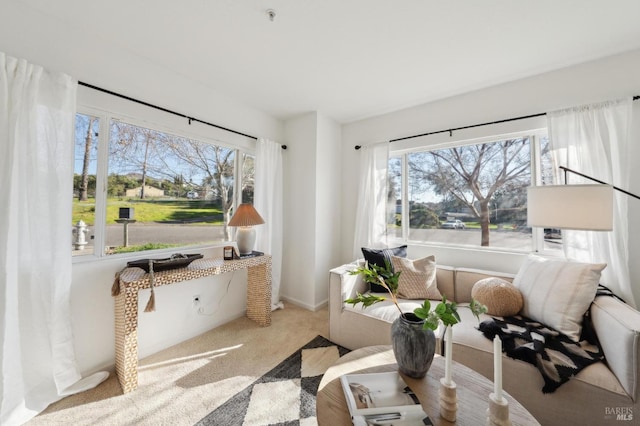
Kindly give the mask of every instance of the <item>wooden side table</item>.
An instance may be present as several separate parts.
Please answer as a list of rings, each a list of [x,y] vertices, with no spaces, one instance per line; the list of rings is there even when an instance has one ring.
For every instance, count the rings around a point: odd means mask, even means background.
[[[485,424],[487,416],[486,411],[489,406],[489,395],[493,390],[493,383],[480,374],[461,364],[453,361],[452,376],[457,385],[458,410],[456,423],[452,423],[440,417],[439,397],[440,379],[444,377],[444,358],[439,355],[435,355],[433,362],[425,378],[417,380],[401,375],[407,384],[420,400],[423,410],[428,414],[434,425],[476,425]],[[320,383],[316,403],[318,426],[352,425],[352,423],[339,377],[345,374],[398,371],[396,361],[390,346],[372,346],[355,350],[342,357],[326,371]],[[510,419],[513,425],[540,425],[533,416],[518,402],[504,391],[503,395],[508,399]]]
[[[154,274],[154,287],[172,284],[185,281],[244,269],[248,269],[247,294],[247,317],[255,321],[261,326],[269,326],[271,322],[271,256],[265,255],[237,260],[209,259],[201,259],[193,261],[188,267],[158,272]],[[127,393],[136,389],[138,385],[138,341],[137,337],[138,317],[138,292],[142,289],[150,288],[149,274],[139,268],[127,268],[119,275],[119,293],[115,298],[115,331],[116,373],[120,382],[123,392]]]

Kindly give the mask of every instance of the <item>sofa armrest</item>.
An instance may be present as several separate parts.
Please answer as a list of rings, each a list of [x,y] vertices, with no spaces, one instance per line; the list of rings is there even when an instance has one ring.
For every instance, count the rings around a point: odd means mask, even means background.
[[[352,275],[348,273],[357,267],[355,264],[347,264],[330,270],[329,295],[329,337],[335,342],[351,348],[354,342],[353,334],[359,332],[356,330],[343,330],[344,326],[343,322],[344,300],[348,298],[352,298],[356,296],[356,292],[364,293],[368,289],[367,285],[359,275]]]
[[[628,305],[612,297],[606,296],[600,296],[595,299],[590,308],[593,325],[605,355],[608,366],[618,379],[625,390],[633,400],[637,402],[637,392],[640,371],[640,313]]]
[[[368,289],[368,285],[364,281],[360,275],[351,275],[350,272],[358,267],[354,264],[346,264],[330,270],[330,300],[333,299],[335,303],[341,306],[345,299],[356,297],[356,293],[365,293]]]

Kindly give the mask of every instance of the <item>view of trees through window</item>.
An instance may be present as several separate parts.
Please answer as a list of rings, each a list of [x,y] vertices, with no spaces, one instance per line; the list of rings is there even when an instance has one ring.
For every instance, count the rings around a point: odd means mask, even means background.
[[[231,236],[227,225],[232,213],[236,180],[235,168],[240,166],[242,197],[248,201],[253,201],[253,172],[254,156],[241,154],[241,163],[236,167],[237,150],[191,139],[117,120],[111,120],[109,124],[104,240],[104,253],[108,254],[173,247],[229,240]],[[74,179],[74,226],[81,220],[94,232],[96,225],[96,196],[98,119],[78,113],[76,132],[76,167]],[[133,217],[129,219],[121,217],[121,208],[132,209]],[[93,247],[89,236],[87,246],[82,250],[74,246],[74,254],[87,253],[86,249]]]
[[[73,231],[74,253],[92,253],[94,249],[93,233],[91,228],[95,222],[96,198],[97,140],[99,135],[100,121],[98,117],[76,113],[75,134],[73,213]]]
[[[402,237],[403,211],[408,214],[408,225],[406,233],[409,240],[461,245],[530,250],[532,245],[532,230],[527,225],[527,188],[532,182],[532,173],[541,173],[542,183],[552,183],[552,170],[547,138],[528,136],[471,145],[466,145],[436,150],[410,152],[401,157],[392,157],[389,162],[389,202],[396,205],[389,221],[389,231],[397,237]],[[531,164],[541,163],[541,171],[537,171]],[[403,209],[403,194],[406,194],[408,205]],[[554,247],[553,241],[548,241],[549,249]],[[403,182],[407,187],[403,192]],[[407,179],[401,178],[404,172]],[[539,150],[534,149],[537,143]]]

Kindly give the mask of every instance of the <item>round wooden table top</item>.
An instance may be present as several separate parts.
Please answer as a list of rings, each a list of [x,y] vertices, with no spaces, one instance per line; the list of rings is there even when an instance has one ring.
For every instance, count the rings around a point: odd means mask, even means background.
[[[440,417],[439,399],[440,379],[445,376],[445,358],[436,354],[425,379],[413,379],[400,373],[405,382],[413,391],[420,401],[423,409],[430,418],[434,425],[477,425],[486,423],[489,404],[489,394],[493,392],[493,383],[477,372],[457,362],[452,362],[452,380],[456,383],[458,406],[456,423],[452,423]],[[339,426],[352,424],[345,397],[340,381],[340,376],[347,374],[372,373],[397,371],[397,365],[391,346],[372,346],[355,350],[342,357],[326,371],[320,383],[317,396],[316,413],[319,426]],[[507,393],[502,392],[509,404],[509,417],[513,425],[540,425],[535,419],[523,406]]]

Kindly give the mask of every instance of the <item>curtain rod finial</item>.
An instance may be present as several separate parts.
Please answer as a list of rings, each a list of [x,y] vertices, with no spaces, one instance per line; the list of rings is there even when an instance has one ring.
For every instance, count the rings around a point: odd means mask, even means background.
[[[356,145],[355,148],[355,150],[360,150],[361,149],[361,145]]]
[[[287,145],[282,145],[282,147],[281,145],[282,149],[286,150],[287,149]]]

